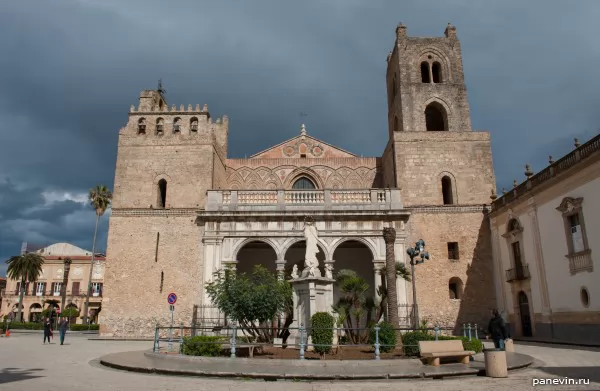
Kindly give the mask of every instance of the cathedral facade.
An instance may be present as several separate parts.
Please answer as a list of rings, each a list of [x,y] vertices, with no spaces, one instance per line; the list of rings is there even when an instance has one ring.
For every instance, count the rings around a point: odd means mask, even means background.
[[[406,249],[422,238],[431,259],[415,267],[420,318],[432,324],[449,327],[467,322],[483,324],[495,302],[488,208],[495,186],[489,132],[472,131],[462,64],[461,46],[454,27],[448,24],[443,37],[428,38],[408,37],[405,25],[397,26],[395,44],[387,59],[388,144],[380,157],[362,157],[314,137],[303,125],[297,136],[244,159],[228,158],[228,117],[212,119],[207,106],[169,106],[160,91],[142,90],[138,106],[130,109],[128,122],[119,133],[113,204],[109,230],[103,304],[100,315],[101,333],[107,336],[153,335],[155,323],[167,324],[168,314],[167,294],[177,293],[175,320],[187,324],[198,318],[197,309],[211,306],[204,287],[216,271],[228,266],[248,273],[259,263],[286,278],[295,264],[301,269],[305,255],[304,220],[309,216],[318,230],[319,263],[322,270],[353,269],[370,284],[369,295],[377,299],[381,268],[385,265],[384,227],[396,228],[395,253],[397,262],[409,264]],[[409,308],[412,304],[412,284],[398,279],[398,303]]]

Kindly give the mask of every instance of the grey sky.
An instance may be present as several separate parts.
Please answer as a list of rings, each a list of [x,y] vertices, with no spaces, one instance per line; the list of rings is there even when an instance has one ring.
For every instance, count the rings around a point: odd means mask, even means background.
[[[573,136],[585,141],[597,134],[600,127],[597,93],[600,88],[600,73],[595,70],[600,58],[596,27],[600,8],[598,0],[582,1],[421,1],[325,0],[286,1],[276,0],[172,1],[124,0],[6,0],[0,7],[0,273],[4,274],[4,260],[18,253],[21,240],[48,243],[66,241],[90,249],[95,213],[84,205],[86,190],[101,182],[112,188],[118,129],[125,123],[129,106],[136,103],[141,89],[155,88],[158,78],[163,78],[170,104],[208,104],[212,116],[230,116],[230,157],[249,155],[298,134],[300,123],[305,121],[309,134],[358,154],[380,156],[386,143],[385,59],[394,42],[394,30],[399,21],[406,23],[410,36],[441,36],[448,21],[455,25],[462,44],[464,67],[474,129],[491,130],[498,189],[511,186],[513,179],[522,180],[525,162],[537,171],[546,164],[549,153],[557,157],[573,149]],[[105,248],[108,218],[103,219],[98,247]]]

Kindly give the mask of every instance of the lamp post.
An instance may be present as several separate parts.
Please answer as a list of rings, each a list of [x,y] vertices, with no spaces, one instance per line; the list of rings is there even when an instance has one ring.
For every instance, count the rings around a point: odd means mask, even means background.
[[[415,244],[414,248],[411,247],[407,249],[407,253],[410,258],[410,264],[411,266],[413,303],[414,329],[418,327],[420,323],[419,318],[417,298],[416,292],[415,273],[415,264],[424,263],[425,259],[429,259],[429,254],[424,251],[425,246],[425,242],[420,238]],[[415,258],[420,257],[420,260]]]

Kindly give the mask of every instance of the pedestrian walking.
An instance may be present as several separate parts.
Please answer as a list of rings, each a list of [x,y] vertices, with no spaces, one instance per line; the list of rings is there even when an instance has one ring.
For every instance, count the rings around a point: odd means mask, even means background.
[[[504,343],[508,338],[508,332],[505,323],[498,310],[494,309],[492,312],[492,318],[489,323],[488,328],[488,332],[492,339],[493,339],[495,348],[504,349]]]
[[[49,318],[46,318],[44,325],[44,344],[46,343],[46,339],[48,340],[48,344],[50,344],[50,338],[52,335],[52,326]]]
[[[59,325],[60,341],[60,345],[63,345],[65,336],[66,333],[69,325],[67,318],[63,317],[62,317]]]

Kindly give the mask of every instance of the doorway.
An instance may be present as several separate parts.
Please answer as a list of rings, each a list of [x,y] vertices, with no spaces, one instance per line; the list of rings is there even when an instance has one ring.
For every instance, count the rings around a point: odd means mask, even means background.
[[[521,290],[518,295],[519,311],[520,315],[522,336],[527,337],[532,337],[532,330],[530,313],[528,299],[526,294]]]

